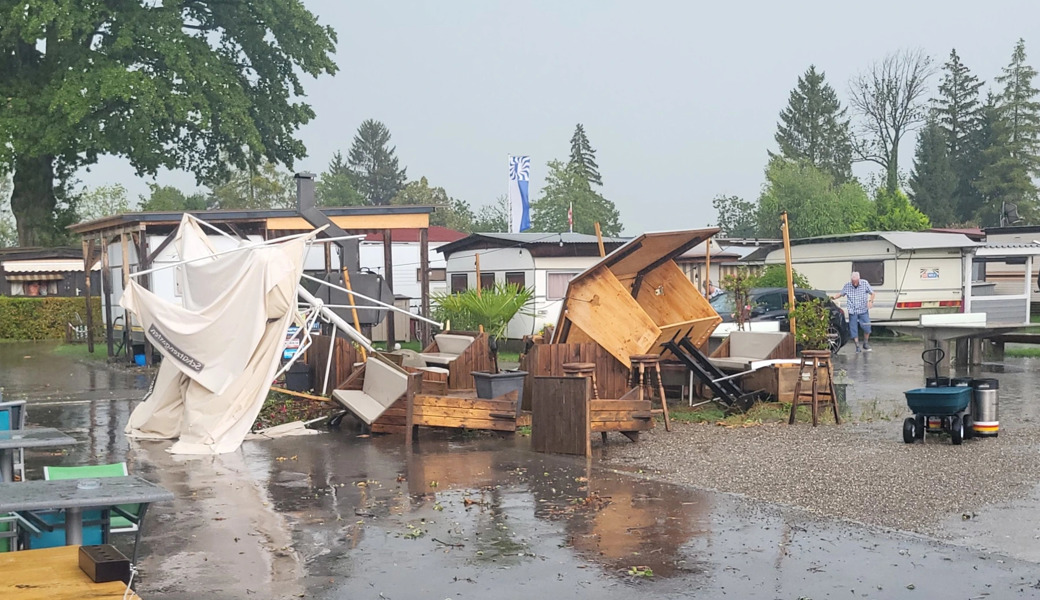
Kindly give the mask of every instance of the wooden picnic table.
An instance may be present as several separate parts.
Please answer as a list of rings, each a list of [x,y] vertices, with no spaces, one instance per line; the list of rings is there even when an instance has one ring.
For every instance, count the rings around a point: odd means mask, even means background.
[[[122,581],[95,583],[79,568],[78,558],[79,546],[63,546],[51,548],[4,553],[0,554],[0,598],[7,600],[37,600],[43,598],[50,600],[122,600],[127,587]],[[126,599],[140,599],[132,591]]]
[[[0,483],[0,513],[32,510],[65,509],[66,542],[69,546],[82,544],[82,510],[102,508],[123,504],[135,504],[174,500],[174,495],[162,487],[135,476],[117,477],[58,480],[35,480],[13,483]]]
[[[75,439],[56,429],[47,427],[33,428],[9,430],[0,430],[0,482],[13,482],[14,450],[29,448],[54,447],[72,445],[77,443]]]

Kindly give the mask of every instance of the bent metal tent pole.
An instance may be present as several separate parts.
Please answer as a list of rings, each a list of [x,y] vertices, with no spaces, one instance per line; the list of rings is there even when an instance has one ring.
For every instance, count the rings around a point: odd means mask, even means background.
[[[356,342],[370,352],[375,352],[371,342],[334,312],[323,304],[323,302],[312,294],[302,286],[298,286],[297,291],[300,297],[313,306],[317,307],[323,316],[336,326]]]
[[[408,316],[413,319],[424,321],[442,328],[442,323],[417,315],[405,310],[380,301],[323,280],[304,274],[303,278],[316,282],[374,303],[379,306]],[[362,310],[367,307],[357,307],[358,310]]]
[[[211,259],[215,257],[241,251],[254,249],[294,239],[313,235],[315,231],[283,237],[244,245],[227,250],[216,252],[212,254],[162,265],[154,268],[128,274],[130,277],[135,278],[163,270],[187,264]]]
[[[235,237],[213,225],[189,213],[184,213],[190,218],[197,223],[214,231],[227,238],[239,242],[242,238]],[[322,244],[349,239],[362,239],[368,236],[363,235],[353,235],[330,238],[324,238],[311,240],[310,243],[315,244]],[[289,238],[273,238],[268,241],[276,241]]]

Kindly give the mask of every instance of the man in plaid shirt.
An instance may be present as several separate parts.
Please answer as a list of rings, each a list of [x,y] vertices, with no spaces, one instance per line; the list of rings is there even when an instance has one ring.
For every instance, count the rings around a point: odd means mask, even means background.
[[[869,338],[871,330],[869,314],[869,310],[872,306],[876,295],[868,281],[861,279],[859,272],[851,272],[851,282],[845,284],[839,293],[831,296],[832,300],[845,296],[847,300],[846,306],[848,313],[848,318],[850,333],[855,343],[857,354],[860,350],[858,331],[862,328],[864,335],[863,350],[870,351]]]

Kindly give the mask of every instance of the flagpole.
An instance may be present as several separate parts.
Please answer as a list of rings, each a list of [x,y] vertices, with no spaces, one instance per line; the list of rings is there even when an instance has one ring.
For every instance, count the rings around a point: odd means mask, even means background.
[[[514,233],[513,228],[513,220],[512,216],[513,210],[513,204],[511,196],[511,181],[510,174],[508,169],[511,168],[512,155],[507,155],[507,195],[506,193],[508,212],[508,226],[507,228],[509,233]]]

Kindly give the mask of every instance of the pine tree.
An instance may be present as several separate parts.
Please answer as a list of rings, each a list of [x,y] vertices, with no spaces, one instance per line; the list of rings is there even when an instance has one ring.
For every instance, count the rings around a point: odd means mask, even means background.
[[[830,175],[838,185],[851,179],[852,147],[849,121],[846,117],[847,108],[842,107],[834,90],[825,80],[825,73],[816,71],[815,66],[811,65],[804,75],[799,77],[796,88],[791,91],[787,107],[781,111],[775,139],[779,146],[780,155],[790,160],[805,161]]]
[[[1020,39],[1014,49],[1011,62],[995,80],[1004,88],[996,97],[993,105],[991,142],[983,152],[985,165],[976,186],[985,197],[986,206],[983,211],[990,222],[999,222],[1001,204],[1010,203],[1017,205],[1019,214],[1028,220],[1037,217],[1037,201],[1038,191],[1034,178],[1040,175],[1040,102],[1037,97],[1040,92],[1032,83],[1037,73],[1026,61],[1024,41]]]
[[[976,211],[982,200],[973,183],[979,176],[981,149],[977,142],[982,124],[982,106],[979,99],[979,91],[983,84],[962,62],[956,50],[952,50],[948,61],[943,67],[944,74],[939,87],[939,97],[933,100],[934,112],[940,128],[945,135],[949,163],[957,178],[956,186],[952,194],[956,220],[963,222],[973,219]]]
[[[590,185],[602,186],[602,181],[595,158],[596,151],[591,146],[582,124],[578,123],[571,139],[571,153],[568,167],[587,181]]]
[[[391,200],[403,187],[407,178],[405,168],[399,168],[395,147],[388,147],[392,135],[384,124],[371,118],[361,123],[348,156],[348,164],[355,183],[358,189],[370,204],[384,206],[389,204]]]
[[[913,170],[910,179],[911,198],[918,209],[928,216],[932,224],[939,226],[948,226],[958,221],[957,207],[955,195],[958,183],[957,173],[952,169],[948,146],[948,137],[939,121],[930,119],[918,137]]]

